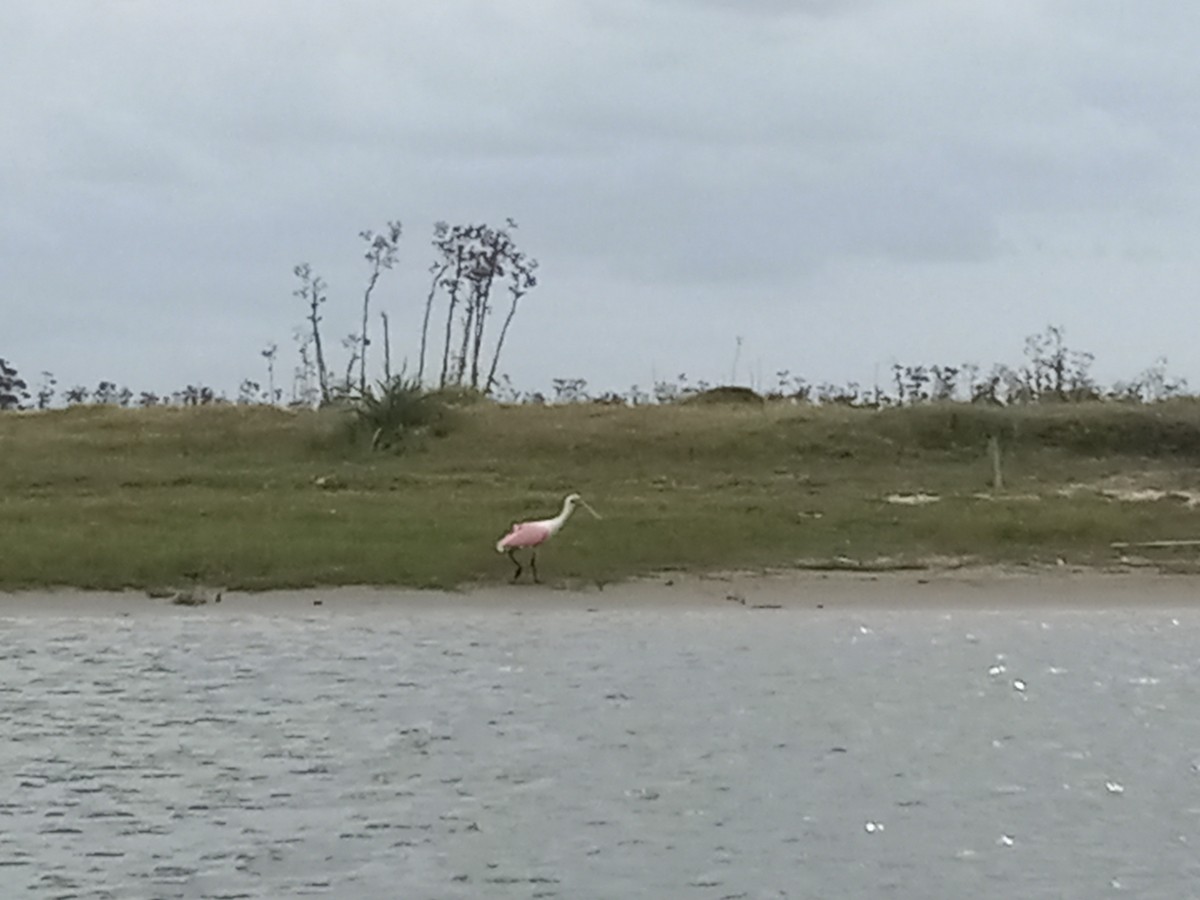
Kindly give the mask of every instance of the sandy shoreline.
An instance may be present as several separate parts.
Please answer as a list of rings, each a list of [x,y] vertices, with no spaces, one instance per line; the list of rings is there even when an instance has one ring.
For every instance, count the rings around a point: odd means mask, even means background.
[[[215,616],[242,613],[278,615],[294,614],[377,613],[429,614],[463,611],[529,612],[661,609],[746,611],[886,609],[890,610],[1048,608],[1180,608],[1200,606],[1200,575],[1166,575],[1146,570],[1108,571],[1067,567],[1048,569],[989,567],[914,571],[730,573],[709,575],[669,574],[599,587],[558,587],[550,585],[504,585],[445,591],[367,586],[326,587],[258,592],[225,591],[217,603],[215,591],[202,593],[208,600],[200,605],[182,605],[138,591],[113,592],[70,589],[42,589],[0,593],[0,617],[44,615],[62,616],[200,613]]]

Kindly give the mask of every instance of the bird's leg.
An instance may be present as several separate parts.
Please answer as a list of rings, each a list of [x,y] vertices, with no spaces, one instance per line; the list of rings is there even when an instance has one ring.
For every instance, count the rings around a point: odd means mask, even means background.
[[[523,569],[516,557],[514,548],[511,548],[506,551],[508,556],[515,566],[515,572],[511,580],[514,584],[518,580],[523,570]]]
[[[530,565],[534,583],[541,583],[537,573],[536,562],[536,549],[531,549]]]

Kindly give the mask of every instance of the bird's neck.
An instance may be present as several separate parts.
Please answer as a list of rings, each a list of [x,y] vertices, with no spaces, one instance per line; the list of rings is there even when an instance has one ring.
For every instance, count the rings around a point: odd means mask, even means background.
[[[574,510],[574,507],[569,503],[564,503],[563,509],[558,516],[557,516],[548,523],[551,533],[555,533],[563,526]]]

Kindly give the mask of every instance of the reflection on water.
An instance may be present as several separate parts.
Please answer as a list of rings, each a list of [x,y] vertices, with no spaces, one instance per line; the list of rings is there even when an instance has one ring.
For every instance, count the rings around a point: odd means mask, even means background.
[[[38,897],[672,898],[887,897],[1184,897],[1200,895],[1200,684],[1196,676],[1200,615],[1145,611],[823,613],[731,607],[716,610],[367,612],[300,617],[182,611],[176,616],[0,619],[0,879],[14,895]]]

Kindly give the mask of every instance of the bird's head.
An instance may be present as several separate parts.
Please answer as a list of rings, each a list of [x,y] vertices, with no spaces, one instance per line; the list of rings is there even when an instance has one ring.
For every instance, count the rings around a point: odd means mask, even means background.
[[[582,506],[597,519],[603,518],[577,493],[571,493],[565,499],[564,504],[568,512],[573,510],[577,504]]]

